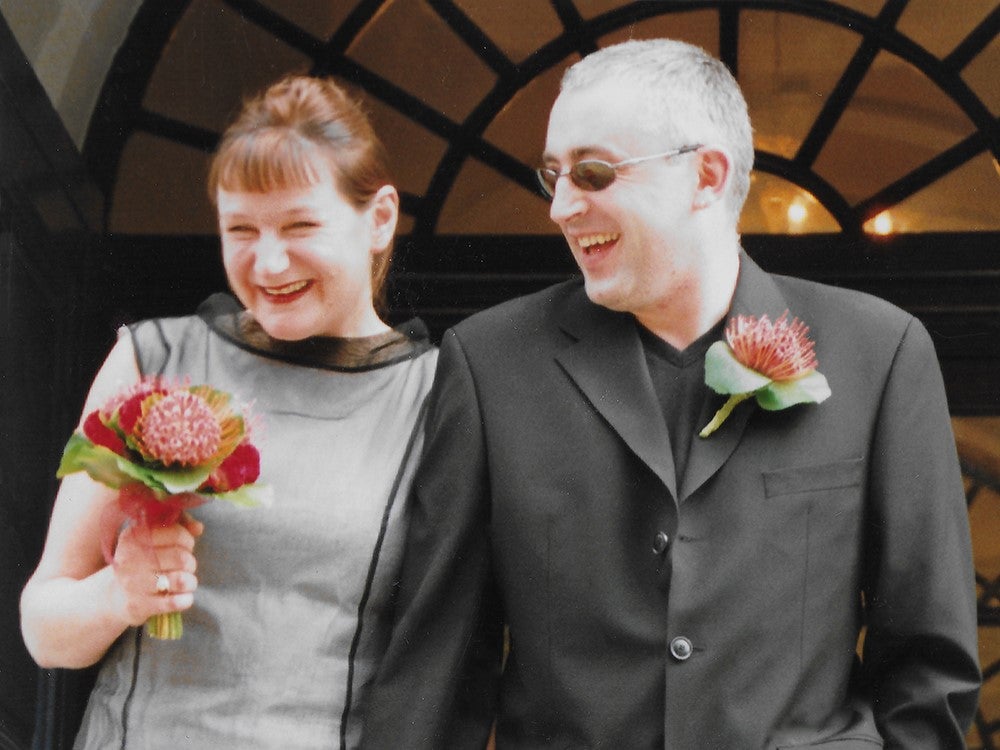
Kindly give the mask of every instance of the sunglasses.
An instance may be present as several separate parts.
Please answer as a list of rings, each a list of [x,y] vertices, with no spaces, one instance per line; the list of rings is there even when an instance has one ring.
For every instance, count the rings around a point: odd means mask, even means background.
[[[602,160],[592,159],[582,160],[561,172],[549,167],[542,167],[535,171],[542,191],[547,198],[551,199],[554,195],[557,183],[560,177],[569,176],[574,185],[583,190],[590,191],[600,191],[611,185],[615,180],[619,169],[654,159],[672,157],[697,150],[702,144],[683,147],[652,155],[627,159],[616,163],[609,163]]]

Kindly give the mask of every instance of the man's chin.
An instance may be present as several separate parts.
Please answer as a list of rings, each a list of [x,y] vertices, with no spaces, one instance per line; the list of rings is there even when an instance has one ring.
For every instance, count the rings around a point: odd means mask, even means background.
[[[585,291],[589,299],[593,303],[614,311],[623,312],[627,311],[627,307],[624,302],[620,294],[614,289],[602,284],[595,283],[585,280]]]

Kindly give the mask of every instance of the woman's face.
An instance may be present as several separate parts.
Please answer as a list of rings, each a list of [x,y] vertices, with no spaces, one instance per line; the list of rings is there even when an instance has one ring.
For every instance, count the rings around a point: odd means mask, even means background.
[[[322,181],[309,187],[274,190],[264,193],[218,190],[217,203],[224,264],[231,289],[268,334],[280,340],[299,340],[313,336],[357,337],[375,334],[386,328],[373,308],[371,282],[372,255],[386,250],[391,242],[398,214],[398,196],[391,186],[382,187],[366,208],[357,209],[341,195],[330,174]]]

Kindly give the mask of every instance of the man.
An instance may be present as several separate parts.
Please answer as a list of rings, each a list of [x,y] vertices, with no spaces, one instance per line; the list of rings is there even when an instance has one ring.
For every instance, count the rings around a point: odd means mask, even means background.
[[[482,748],[495,722],[497,748],[724,749],[814,747],[960,748],[974,711],[979,683],[973,574],[966,511],[944,394],[931,340],[914,317],[862,294],[763,273],[741,250],[736,227],[754,155],[746,106],[736,83],[720,62],[684,43],[658,40],[629,42],[596,52],[568,70],[550,118],[541,179],[553,196],[550,216],[562,230],[584,277],[475,315],[446,334],[431,402],[426,449],[415,487],[396,627],[369,707],[366,748]],[[807,326],[830,397],[769,412],[749,398],[708,437],[697,436],[725,399],[705,386],[705,354],[730,318],[741,315],[777,321],[787,311]],[[510,646],[501,668],[502,625],[506,624]]]

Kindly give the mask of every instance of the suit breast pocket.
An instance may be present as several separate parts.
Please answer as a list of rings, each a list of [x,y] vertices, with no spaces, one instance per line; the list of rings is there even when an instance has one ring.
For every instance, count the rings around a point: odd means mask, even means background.
[[[841,490],[859,487],[863,480],[864,464],[862,459],[856,458],[821,464],[786,468],[763,473],[765,496],[769,498],[790,495],[834,492]]]

